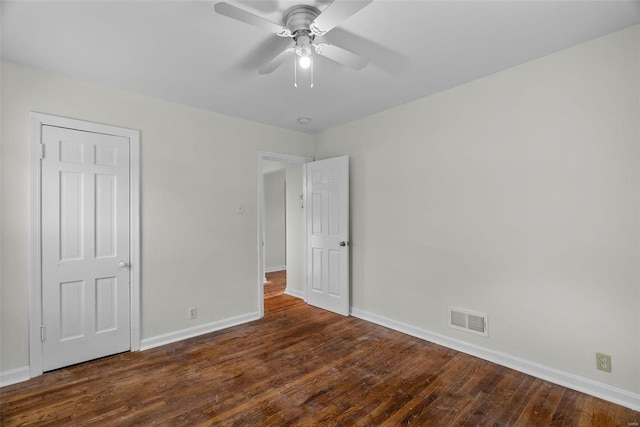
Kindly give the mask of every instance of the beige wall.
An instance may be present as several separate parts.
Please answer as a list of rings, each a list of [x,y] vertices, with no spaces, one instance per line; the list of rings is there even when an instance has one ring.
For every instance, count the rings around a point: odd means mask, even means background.
[[[286,240],[285,183],[286,173],[284,168],[279,170],[270,172],[264,174],[264,191],[265,209],[264,216],[265,238],[265,271],[271,271],[279,270],[283,267],[286,267]]]
[[[29,234],[30,157],[29,112],[34,111],[141,130],[142,338],[148,338],[235,316],[258,312],[257,233],[256,207],[257,199],[257,151],[262,150],[308,156],[313,153],[313,140],[310,136],[229,117],[8,63],[2,63],[2,188],[2,239],[0,372],[28,366]],[[198,319],[187,321],[187,308],[198,306]],[[235,214],[239,203],[245,206],[245,214]]]
[[[640,393],[640,70],[639,65],[640,27],[636,26],[470,83],[322,133],[317,136],[317,158],[351,155],[352,277],[353,308],[359,310],[636,393]],[[483,338],[447,327],[447,309],[449,304],[489,314],[489,338]],[[611,354],[613,370],[611,374],[595,370],[595,352]]]
[[[306,290],[306,264],[307,260],[306,235],[306,214],[303,208],[304,204],[300,199],[300,195],[304,193],[303,184],[303,165],[290,163],[286,165],[286,206],[287,228],[286,238],[287,254],[286,258],[287,262],[287,293],[300,297],[304,297]]]

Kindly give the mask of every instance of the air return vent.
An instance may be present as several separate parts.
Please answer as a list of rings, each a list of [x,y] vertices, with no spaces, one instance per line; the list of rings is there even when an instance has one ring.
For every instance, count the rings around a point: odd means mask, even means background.
[[[485,314],[474,312],[459,308],[453,307],[449,307],[449,325],[453,328],[484,336],[488,336],[487,319],[487,315]]]

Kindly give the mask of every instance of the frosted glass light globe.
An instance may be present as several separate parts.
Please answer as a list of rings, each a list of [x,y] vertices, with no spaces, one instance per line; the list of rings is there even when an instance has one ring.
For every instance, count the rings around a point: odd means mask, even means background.
[[[301,68],[306,69],[310,67],[311,62],[311,58],[308,56],[301,56],[299,59],[299,64]]]

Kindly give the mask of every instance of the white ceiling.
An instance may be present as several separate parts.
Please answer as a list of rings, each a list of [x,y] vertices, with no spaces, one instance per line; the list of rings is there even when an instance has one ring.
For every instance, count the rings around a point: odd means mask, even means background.
[[[285,40],[262,30],[214,13],[212,1],[4,1],[2,5],[2,59],[225,114],[290,129],[313,133],[452,87],[640,22],[640,1],[481,1],[414,1],[376,0],[345,21],[325,37],[335,44],[369,57],[370,62],[363,70],[355,71],[324,58],[315,60],[315,88],[293,87],[293,63],[287,62],[270,75],[258,75],[256,69],[267,60],[264,53]],[[298,3],[312,4],[322,10],[331,2],[326,0],[265,1],[237,1],[233,4],[276,22],[281,21],[284,11]],[[313,120],[306,126],[297,124],[298,117],[308,117]]]

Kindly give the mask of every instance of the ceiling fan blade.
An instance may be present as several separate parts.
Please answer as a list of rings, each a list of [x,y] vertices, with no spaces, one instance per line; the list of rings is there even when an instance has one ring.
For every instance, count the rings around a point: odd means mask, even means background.
[[[289,37],[292,35],[290,30],[281,25],[272,22],[245,10],[225,2],[221,2],[214,5],[214,9],[217,13],[257,27],[276,34],[277,35],[283,37]]]
[[[321,44],[314,45],[316,53],[344,65],[348,66],[353,69],[358,70],[367,65],[368,59],[342,48],[326,43],[319,43]]]
[[[322,36],[348,18],[373,1],[371,0],[336,0],[328,6],[310,25],[311,32],[316,35]]]
[[[280,53],[270,61],[258,69],[258,74],[268,74],[272,72],[276,69],[288,58],[292,56],[295,52],[295,48],[290,47]]]
[[[328,34],[323,42],[334,44],[348,50],[358,52],[358,54],[369,59],[369,64],[380,68],[389,73],[398,75],[406,71],[410,61],[407,57],[391,49],[385,47],[372,41],[338,27],[336,27]]]

